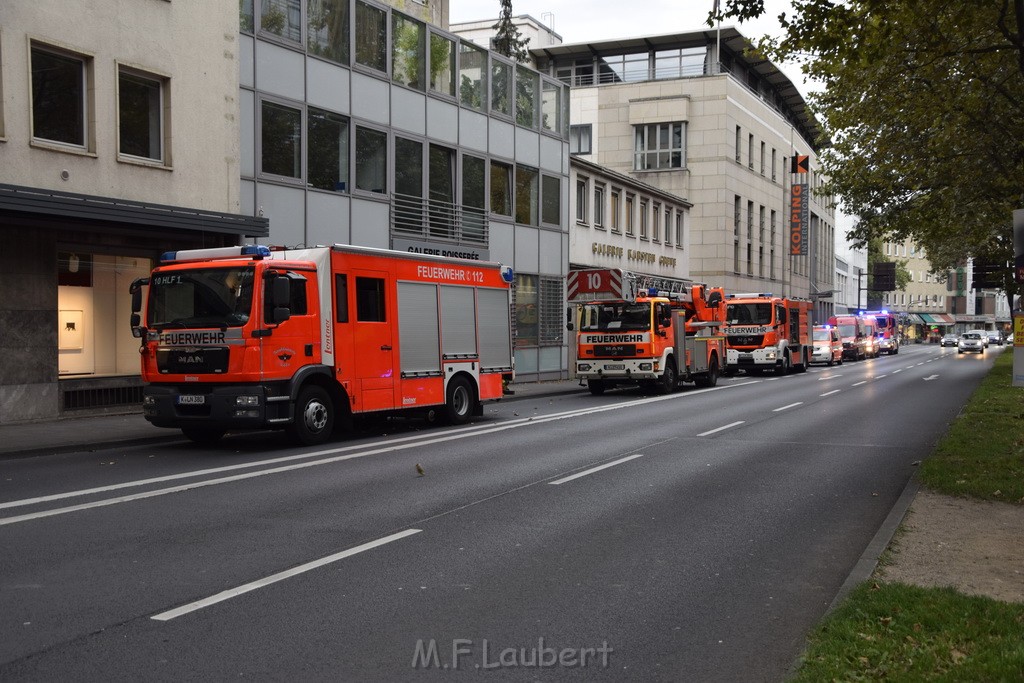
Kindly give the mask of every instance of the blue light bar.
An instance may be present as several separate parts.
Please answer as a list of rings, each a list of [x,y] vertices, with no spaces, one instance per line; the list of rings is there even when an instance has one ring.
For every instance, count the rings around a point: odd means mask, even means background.
[[[171,251],[166,252],[160,256],[162,262],[190,260],[243,257],[267,258],[271,254],[269,247],[261,245],[248,245],[244,246],[237,246]]]

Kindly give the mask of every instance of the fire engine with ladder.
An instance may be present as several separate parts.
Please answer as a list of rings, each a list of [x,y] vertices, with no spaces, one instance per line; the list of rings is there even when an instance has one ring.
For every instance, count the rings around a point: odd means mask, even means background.
[[[591,393],[597,395],[616,385],[637,384],[654,386],[660,393],[671,393],[683,382],[692,382],[701,387],[716,386],[725,356],[725,338],[719,333],[724,311],[724,290],[685,280],[637,274],[619,269],[572,270],[567,277],[567,302],[578,305],[578,318],[576,376],[586,382]]]
[[[514,378],[510,315],[511,269],[499,264],[342,245],[287,250],[256,245],[167,252],[149,277],[132,283],[132,334],[141,339],[144,417],[158,427],[178,428],[196,442],[214,442],[230,429],[285,429],[295,441],[308,445],[323,443],[353,415],[416,411],[432,420],[436,414],[457,425],[482,412],[481,401],[502,398],[504,382]],[[148,286],[144,314],[142,290]]]
[[[731,375],[742,369],[753,375],[769,370],[781,375],[792,371],[805,372],[809,366],[813,350],[813,303],[806,299],[774,296],[770,293],[739,293],[727,295],[724,332],[727,342],[727,362],[724,374]]]

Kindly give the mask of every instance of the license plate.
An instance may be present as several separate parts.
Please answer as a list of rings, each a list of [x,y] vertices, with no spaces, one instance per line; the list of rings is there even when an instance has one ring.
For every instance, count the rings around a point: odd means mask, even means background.
[[[176,402],[180,405],[200,405],[205,404],[205,395],[189,395],[179,395]]]
[[[608,364],[604,366],[606,370],[623,370],[626,366],[623,364]]]

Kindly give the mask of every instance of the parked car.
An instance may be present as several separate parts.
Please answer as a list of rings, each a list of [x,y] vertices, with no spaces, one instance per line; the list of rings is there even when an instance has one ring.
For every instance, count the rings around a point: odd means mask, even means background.
[[[962,335],[958,343],[958,353],[963,353],[971,351],[983,354],[985,349],[987,338],[977,331],[970,331]]]
[[[813,326],[813,347],[811,363],[824,363],[830,367],[837,363],[842,365],[843,359],[843,344],[840,338],[838,328],[831,326]]]
[[[943,347],[950,346],[957,347],[959,340],[959,335],[950,333],[943,336],[940,340],[940,346]]]

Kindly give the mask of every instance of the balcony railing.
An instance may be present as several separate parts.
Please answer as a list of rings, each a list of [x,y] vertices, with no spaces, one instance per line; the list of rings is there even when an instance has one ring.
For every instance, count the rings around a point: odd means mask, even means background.
[[[392,197],[391,210],[391,230],[394,235],[409,237],[448,241],[457,244],[466,244],[480,246],[488,246],[488,223],[483,209],[459,205],[444,200],[432,199],[395,193]]]

